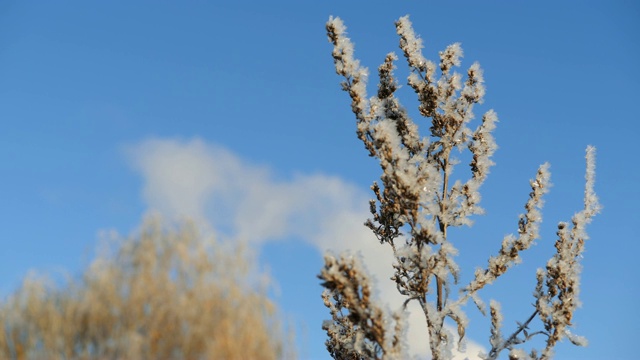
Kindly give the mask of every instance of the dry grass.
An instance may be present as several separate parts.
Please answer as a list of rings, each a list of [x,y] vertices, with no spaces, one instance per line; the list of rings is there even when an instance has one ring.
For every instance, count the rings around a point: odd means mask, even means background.
[[[230,246],[200,236],[193,225],[185,224],[175,229],[164,229],[157,218],[146,221],[137,236],[118,240],[92,262],[79,280],[73,280],[62,286],[55,286],[44,278],[27,277],[21,288],[0,304],[0,358],[7,359],[278,359],[291,356],[291,340],[287,339],[278,320],[274,305],[267,297],[268,277],[257,275],[248,252],[240,246]]]

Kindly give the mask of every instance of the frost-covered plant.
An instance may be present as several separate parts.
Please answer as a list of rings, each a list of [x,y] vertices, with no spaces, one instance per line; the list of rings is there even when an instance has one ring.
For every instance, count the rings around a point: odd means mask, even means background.
[[[345,359],[376,359],[381,357],[401,359],[404,352],[402,337],[403,333],[403,315],[400,311],[392,314],[392,321],[396,324],[394,329],[388,326],[389,320],[382,308],[371,299],[372,292],[367,275],[358,259],[351,256],[344,255],[339,260],[329,254],[325,258],[325,265],[320,276],[324,281],[322,285],[328,290],[322,295],[325,304],[330,310],[333,319],[325,321],[323,327],[327,332],[329,339],[326,344],[328,350],[334,358]],[[346,316],[342,309],[347,310]]]
[[[326,25],[337,73],[343,77],[342,89],[350,94],[352,108],[357,120],[357,134],[372,157],[378,158],[382,169],[381,184],[374,182],[372,188],[376,198],[369,203],[373,217],[365,223],[382,243],[389,244],[395,258],[393,279],[400,294],[406,297],[404,308],[411,301],[417,302],[423,311],[428,328],[429,344],[433,359],[450,359],[455,337],[444,327],[446,318],[456,323],[459,339],[464,337],[468,320],[461,308],[470,298],[484,315],[487,311],[477,292],[494,281],[520,260],[520,252],[529,248],[538,237],[543,195],[549,190],[549,164],[540,166],[534,179],[530,181],[531,189],[524,214],[520,215],[517,234],[505,237],[497,254],[490,257],[485,269],[478,269],[470,283],[459,287],[459,295],[455,298],[450,286],[459,284],[460,270],[453,257],[458,253],[448,236],[449,228],[472,224],[469,216],[482,214],[479,190],[493,164],[491,158],[497,147],[492,134],[497,121],[496,112],[488,110],[475,130],[469,127],[473,117],[473,105],[482,102],[485,91],[481,67],[476,62],[468,69],[466,78],[451,69],[458,66],[463,53],[459,43],[451,45],[441,52],[438,66],[422,55],[422,40],[415,35],[409,18],[405,15],[395,23],[400,45],[410,69],[408,84],[418,96],[420,114],[431,121],[430,138],[421,137],[417,127],[394,94],[398,86],[393,74],[397,56],[390,52],[378,70],[380,80],[376,96],[368,98],[366,93],[367,69],[360,66],[342,20],[331,17]],[[587,165],[584,209],[573,217],[572,226],[561,222],[558,227],[557,253],[547,262],[546,270],[538,270],[533,314],[505,338],[502,334],[502,317],[499,303],[493,300],[490,304],[491,327],[490,352],[480,356],[486,359],[495,359],[507,348],[511,359],[548,359],[556,342],[566,337],[575,344],[584,346],[585,340],[569,333],[573,313],[577,306],[580,268],[578,261],[587,237],[585,227],[600,209],[594,192],[595,149],[589,145],[586,153]],[[331,355],[338,359],[400,358],[404,350],[401,338],[404,325],[401,314],[386,315],[370,298],[371,291],[368,278],[355,258],[345,255],[338,257],[327,255],[320,277],[325,288],[323,299],[333,319],[322,324],[329,337],[326,344]],[[454,150],[471,152],[470,177],[466,182],[452,180],[452,172],[457,162],[451,154]],[[546,347],[539,353],[535,350],[528,354],[517,346],[537,335],[546,336]],[[544,325],[544,330],[529,333],[528,326],[538,316]]]

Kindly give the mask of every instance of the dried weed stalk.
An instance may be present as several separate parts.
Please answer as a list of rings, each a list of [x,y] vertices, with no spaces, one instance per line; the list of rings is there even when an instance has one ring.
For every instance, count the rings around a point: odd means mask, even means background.
[[[427,60],[422,54],[422,40],[415,35],[410,20],[405,15],[395,23],[401,49],[410,69],[408,84],[418,96],[420,114],[431,121],[430,138],[421,137],[417,127],[395,96],[398,85],[393,73],[397,56],[390,52],[378,70],[380,80],[376,96],[368,98],[366,93],[367,69],[360,66],[341,19],[331,17],[326,25],[329,40],[333,45],[333,56],[336,72],[343,77],[342,87],[351,97],[351,108],[357,119],[357,135],[371,156],[379,159],[382,171],[381,184],[374,182],[372,188],[376,198],[369,203],[373,218],[365,222],[381,243],[389,244],[395,257],[393,279],[399,292],[406,297],[405,306],[412,300],[419,304],[427,321],[429,345],[433,359],[451,359],[454,336],[444,326],[446,318],[455,322],[460,340],[464,337],[468,320],[461,308],[470,298],[484,314],[485,307],[477,292],[494,281],[520,260],[520,253],[530,247],[539,234],[543,196],[548,191],[550,174],[546,163],[540,166],[531,187],[524,214],[520,215],[517,234],[505,237],[497,254],[489,258],[487,267],[477,270],[470,284],[460,286],[458,298],[453,297],[451,286],[458,285],[460,270],[453,257],[458,253],[448,236],[448,228],[472,224],[469,216],[482,214],[479,189],[493,164],[491,158],[497,147],[492,134],[498,117],[492,109],[486,112],[475,130],[468,127],[474,117],[472,107],[482,102],[485,91],[482,70],[477,62],[467,70],[466,79],[452,69],[460,65],[462,50],[458,42],[441,51],[439,65]],[[502,350],[510,349],[510,358],[546,359],[551,357],[554,345],[565,336],[577,345],[584,345],[584,340],[569,333],[573,313],[578,304],[579,260],[587,235],[584,228],[600,209],[594,191],[595,165],[595,149],[588,146],[584,210],[573,217],[572,226],[560,222],[556,244],[557,254],[547,262],[546,270],[538,270],[533,314],[508,337],[503,337],[501,327],[502,318],[499,303],[491,300],[490,313],[492,323],[489,354],[480,355],[486,359],[496,359]],[[319,276],[323,280],[325,305],[330,309],[333,319],[322,324],[329,337],[325,345],[335,359],[363,359],[400,358],[406,355],[401,338],[404,327],[401,314],[386,315],[371,299],[368,278],[355,258],[344,255],[338,258],[327,254],[324,268]],[[453,181],[452,174],[456,161],[452,155],[453,150],[470,151],[472,158],[470,165],[471,175],[467,182]],[[535,350],[529,354],[515,347],[536,335],[546,336],[546,346],[539,354]],[[536,316],[542,320],[545,329],[531,333],[526,329]]]

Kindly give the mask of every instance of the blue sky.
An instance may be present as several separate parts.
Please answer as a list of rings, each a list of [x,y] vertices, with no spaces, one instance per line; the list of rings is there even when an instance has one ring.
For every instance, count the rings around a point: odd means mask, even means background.
[[[503,236],[516,230],[517,218],[528,196],[528,182],[541,162],[550,161],[553,187],[546,199],[541,240],[524,258],[524,263],[483,296],[501,300],[506,314],[505,331],[530,314],[535,271],[552,254],[556,222],[567,221],[581,207],[584,173],[584,150],[590,143],[598,148],[596,190],[605,209],[591,224],[584,262],[582,297],[584,305],[575,315],[576,331],[591,341],[586,349],[563,343],[557,349],[558,358],[635,358],[640,302],[637,231],[640,173],[635,158],[639,116],[636,110],[640,93],[640,5],[631,1],[572,2],[437,2],[239,1],[227,4],[200,1],[186,2],[53,2],[3,1],[0,5],[0,214],[3,226],[0,256],[0,294],[7,295],[30,269],[78,272],[90,258],[100,232],[111,228],[128,235],[152,208],[168,217],[187,215],[211,224],[221,237],[249,241],[280,284],[274,299],[299,330],[300,355],[305,358],[326,359],[320,322],[327,317],[316,278],[325,249],[353,248],[373,257],[370,269],[375,272],[391,268],[375,256],[386,253],[361,225],[367,215],[368,187],[380,172],[357,139],[347,94],[340,91],[323,25],[331,14],[343,18],[363,64],[374,71],[388,51],[399,51],[393,21],[407,13],[425,43],[425,56],[432,59],[449,43],[461,42],[465,53],[461,72],[478,60],[484,69],[488,95],[476,115],[492,107],[498,114],[496,164],[482,190],[486,216],[477,218],[475,227],[454,232],[467,278],[497,250]],[[486,347],[488,327],[473,307],[467,307],[472,321],[469,338]],[[405,85],[399,94],[409,108],[416,104],[411,90]],[[407,75],[401,58],[398,76]]]

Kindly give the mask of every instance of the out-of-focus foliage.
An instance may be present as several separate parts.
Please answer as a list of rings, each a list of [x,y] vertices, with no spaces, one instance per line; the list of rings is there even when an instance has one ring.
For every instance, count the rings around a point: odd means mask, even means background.
[[[62,286],[57,286],[43,278],[27,277],[21,288],[2,302],[0,308],[0,359],[278,359],[290,357],[291,342],[284,334],[274,305],[265,294],[269,284],[268,276],[258,274],[248,253],[242,246],[227,244],[199,235],[194,224],[186,223],[174,229],[166,229],[156,217],[144,222],[140,233],[127,239],[116,238],[90,265],[79,280],[71,280]]]

